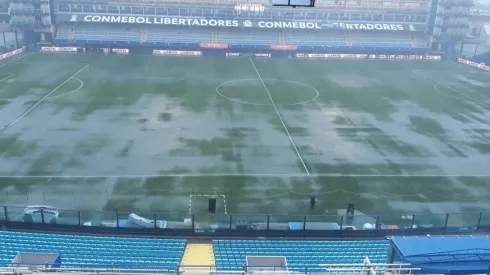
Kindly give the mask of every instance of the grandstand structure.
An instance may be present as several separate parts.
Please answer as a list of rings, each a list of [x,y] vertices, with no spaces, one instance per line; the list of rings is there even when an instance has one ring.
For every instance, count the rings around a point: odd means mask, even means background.
[[[76,273],[96,273],[113,274],[117,273],[176,274],[339,274],[347,275],[354,274],[468,274],[483,273],[487,270],[490,259],[487,248],[490,238],[486,236],[431,236],[391,237],[379,240],[317,240],[313,241],[297,240],[249,240],[245,239],[188,241],[184,239],[172,239],[78,235],[11,231],[1,231],[2,244],[0,246],[0,273],[5,274],[30,274],[51,272],[71,274]]]
[[[428,53],[430,40],[426,33],[430,12],[431,2],[427,0],[385,1],[374,1],[330,0],[318,1],[315,8],[303,8],[291,9],[280,7],[272,7],[269,1],[250,1],[246,0],[226,1],[192,0],[170,1],[100,1],[95,5],[90,1],[61,0],[57,1],[33,1],[38,4],[24,3],[31,1],[14,0],[11,5],[12,25],[16,27],[42,34],[42,39],[52,36],[55,44],[66,46],[83,45],[97,47],[101,45],[162,48],[199,48],[203,42],[211,44],[213,48],[253,47],[257,49],[269,49],[294,50],[298,48],[320,51],[375,52],[383,50],[391,53],[404,52]],[[31,33],[32,41],[39,40],[40,35]],[[49,32],[41,27],[52,26]]]
[[[337,216],[295,216],[284,221],[282,215],[258,215],[257,221],[240,221],[241,215],[216,214],[204,215],[199,219],[191,212],[193,195],[189,195],[189,212],[162,220],[155,214],[140,216],[133,213],[106,212],[66,211],[36,205],[27,211],[5,206],[0,223],[6,229],[0,232],[0,271],[20,274],[53,272],[68,273],[233,274],[384,274],[388,275],[433,272],[460,274],[485,271],[484,266],[490,264],[488,236],[431,236],[430,234],[487,232],[486,213],[472,214],[461,218],[469,221],[469,226],[451,225],[449,214],[427,217],[415,215],[396,217],[376,217],[342,210]],[[168,50],[214,55],[228,56],[228,52],[291,57],[314,53],[353,53],[357,59],[378,55],[389,55],[422,59],[435,50],[452,57],[457,43],[464,40],[469,30],[469,11],[473,0],[318,0],[315,8],[296,8],[273,7],[267,0],[10,0],[11,27],[23,32],[26,44],[48,43],[69,51],[100,51],[118,53],[151,53]],[[385,237],[404,234],[421,234],[417,237]],[[85,65],[64,82],[72,79],[89,65]],[[458,268],[450,266],[456,259]],[[422,249],[410,247],[412,242]],[[306,240],[308,236],[322,239]],[[224,236],[234,239],[217,239]],[[259,240],[254,237],[268,237]]]
[[[60,0],[56,1],[42,0],[37,1],[13,0],[8,11],[12,16],[11,25],[26,32],[25,36],[31,42],[48,40],[64,46],[84,45],[97,47],[101,45],[163,48],[199,48],[202,43],[217,44],[212,48],[252,47],[262,49],[296,50],[300,46],[303,50],[358,52],[378,52],[382,50],[391,53],[407,52],[426,53],[433,49],[450,51],[455,47],[455,43],[464,39],[469,30],[470,9],[474,0],[382,0],[376,1],[330,0],[317,1],[315,8],[302,8],[292,9],[281,7],[273,7],[269,1],[231,0],[179,0],[99,1],[95,4],[91,1]]]

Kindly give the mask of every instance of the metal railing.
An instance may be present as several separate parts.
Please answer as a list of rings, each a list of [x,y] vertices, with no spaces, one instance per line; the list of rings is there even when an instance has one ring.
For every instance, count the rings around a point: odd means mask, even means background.
[[[33,274],[44,273],[71,274],[75,273],[92,274],[174,274],[211,274],[215,275],[222,274],[238,275],[243,274],[303,274],[340,274],[344,275],[355,274],[369,274],[373,275],[380,274],[411,274],[420,272],[420,268],[411,267],[409,264],[363,264],[332,264],[306,265],[300,268],[296,267],[291,270],[286,270],[282,267],[277,269],[272,266],[265,266],[250,268],[245,265],[234,270],[218,270],[217,266],[211,265],[206,266],[202,265],[182,265],[178,266],[173,270],[164,269],[136,268],[98,267],[82,266],[84,267],[46,267],[43,265],[18,265],[7,267],[0,267],[0,275],[7,274]]]
[[[393,215],[380,215],[376,216],[362,215],[349,216],[341,215],[271,215],[205,214],[174,213],[168,214],[163,213],[92,211],[66,210],[59,210],[59,215],[54,216],[42,210],[34,215],[25,213],[23,207],[4,206],[0,214],[0,224],[14,228],[64,228],[76,231],[118,233],[164,234],[179,231],[184,235],[191,234],[200,234],[221,235],[236,234],[262,236],[271,236],[284,235],[302,237],[317,235],[327,236],[334,235],[385,235],[433,233],[441,234],[448,233],[468,233],[490,229],[490,212],[437,214]]]

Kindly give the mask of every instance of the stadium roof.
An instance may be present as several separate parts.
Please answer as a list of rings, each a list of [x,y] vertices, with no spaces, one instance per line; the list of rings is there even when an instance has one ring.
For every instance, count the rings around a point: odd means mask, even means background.
[[[426,237],[392,237],[391,243],[404,262],[409,263],[415,267],[420,267],[426,272],[431,272],[455,275],[460,274],[470,274],[487,273],[490,269],[490,236],[438,236],[432,237],[428,236]]]
[[[483,26],[483,28],[488,38],[489,36],[490,38],[490,23],[485,23]]]

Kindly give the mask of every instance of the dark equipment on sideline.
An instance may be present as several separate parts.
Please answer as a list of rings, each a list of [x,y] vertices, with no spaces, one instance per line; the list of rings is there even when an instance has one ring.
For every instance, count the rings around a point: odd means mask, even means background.
[[[314,192],[310,193],[310,211],[313,210],[314,210],[316,202],[316,198],[318,197],[318,193],[317,192]]]
[[[353,204],[348,204],[348,206],[346,212],[347,221],[352,222],[354,217],[355,211],[355,205]]]
[[[290,6],[294,8],[299,7],[314,7],[315,5],[315,0],[272,0],[272,5],[275,6]]]
[[[209,197],[208,204],[208,210],[209,212],[214,214],[216,211],[216,197]]]

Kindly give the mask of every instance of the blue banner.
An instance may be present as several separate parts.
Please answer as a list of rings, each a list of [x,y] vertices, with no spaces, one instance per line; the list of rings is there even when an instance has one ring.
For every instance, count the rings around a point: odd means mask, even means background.
[[[57,14],[57,23],[66,22],[105,23],[132,24],[163,25],[184,26],[207,27],[224,27],[247,28],[276,29],[328,29],[351,30],[364,30],[387,31],[400,32],[404,31],[415,32],[424,30],[423,24],[412,24],[378,23],[338,22],[325,22],[303,21],[284,21],[250,20],[235,20],[192,18],[180,18],[170,17],[148,16],[116,15],[80,14]]]

